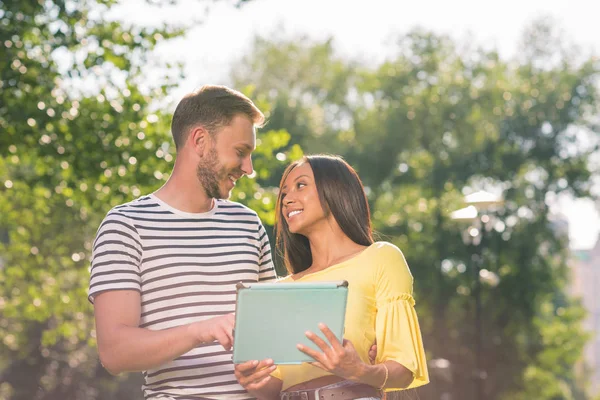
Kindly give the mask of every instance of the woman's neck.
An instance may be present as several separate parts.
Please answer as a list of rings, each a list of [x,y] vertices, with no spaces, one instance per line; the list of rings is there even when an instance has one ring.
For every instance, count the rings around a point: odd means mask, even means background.
[[[310,273],[322,270],[351,258],[364,250],[367,247],[354,242],[344,233],[336,222],[324,224],[320,229],[316,229],[308,235],[312,257],[312,264],[306,271]]]

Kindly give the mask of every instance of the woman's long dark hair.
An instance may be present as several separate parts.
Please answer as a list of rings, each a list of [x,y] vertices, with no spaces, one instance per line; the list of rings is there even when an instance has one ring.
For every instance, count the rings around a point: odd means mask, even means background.
[[[282,212],[283,205],[281,188],[291,171],[302,163],[309,163],[313,172],[318,196],[326,215],[331,213],[344,233],[355,243],[366,246],[372,245],[373,241],[369,207],[362,182],[354,169],[339,156],[325,155],[309,155],[289,165],[284,172],[280,184],[280,191],[277,199],[275,229],[277,256],[282,258],[289,273],[294,274],[305,270],[312,265],[312,256],[308,239],[303,235],[291,233]]]

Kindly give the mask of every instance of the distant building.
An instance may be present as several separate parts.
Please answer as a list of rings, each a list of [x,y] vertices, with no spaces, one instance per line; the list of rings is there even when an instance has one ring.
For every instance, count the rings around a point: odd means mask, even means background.
[[[582,300],[582,304],[587,312],[587,316],[583,323],[583,328],[592,335],[584,350],[584,360],[587,368],[589,368],[592,394],[600,394],[600,236],[594,247],[590,249],[571,250],[571,255],[569,264],[571,273],[571,281],[568,289],[570,294]],[[550,224],[556,235],[568,240],[569,234],[569,226],[568,219],[561,213],[552,213],[549,218]]]
[[[581,298],[588,315],[584,322],[584,329],[593,334],[584,351],[584,355],[587,366],[591,368],[592,377],[591,375],[592,393],[596,394],[600,393],[600,236],[594,247],[588,250],[572,250],[571,275],[571,293],[576,296]]]

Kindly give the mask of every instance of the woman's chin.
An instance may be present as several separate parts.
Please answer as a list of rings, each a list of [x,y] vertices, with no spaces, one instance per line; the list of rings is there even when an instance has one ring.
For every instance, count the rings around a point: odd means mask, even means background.
[[[290,233],[295,234],[302,234],[301,229],[300,227],[294,226],[288,226]]]
[[[290,229],[290,232],[295,235],[299,235],[301,236],[308,237],[307,233],[305,229],[293,229],[295,230]]]

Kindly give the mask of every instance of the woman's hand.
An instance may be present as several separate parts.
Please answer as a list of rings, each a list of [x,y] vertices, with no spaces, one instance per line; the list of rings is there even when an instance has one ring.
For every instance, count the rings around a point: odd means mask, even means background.
[[[306,332],[306,336],[319,347],[322,352],[317,351],[301,344],[296,345],[298,349],[316,360],[311,364],[317,367],[349,380],[358,380],[362,374],[366,365],[360,358],[352,343],[348,340],[344,339],[342,344],[329,328],[324,324],[319,324],[319,327],[331,345],[327,343],[314,333],[310,331]]]
[[[377,349],[376,340],[373,345],[371,347],[368,353],[370,363],[373,364],[375,364],[377,353]]]

